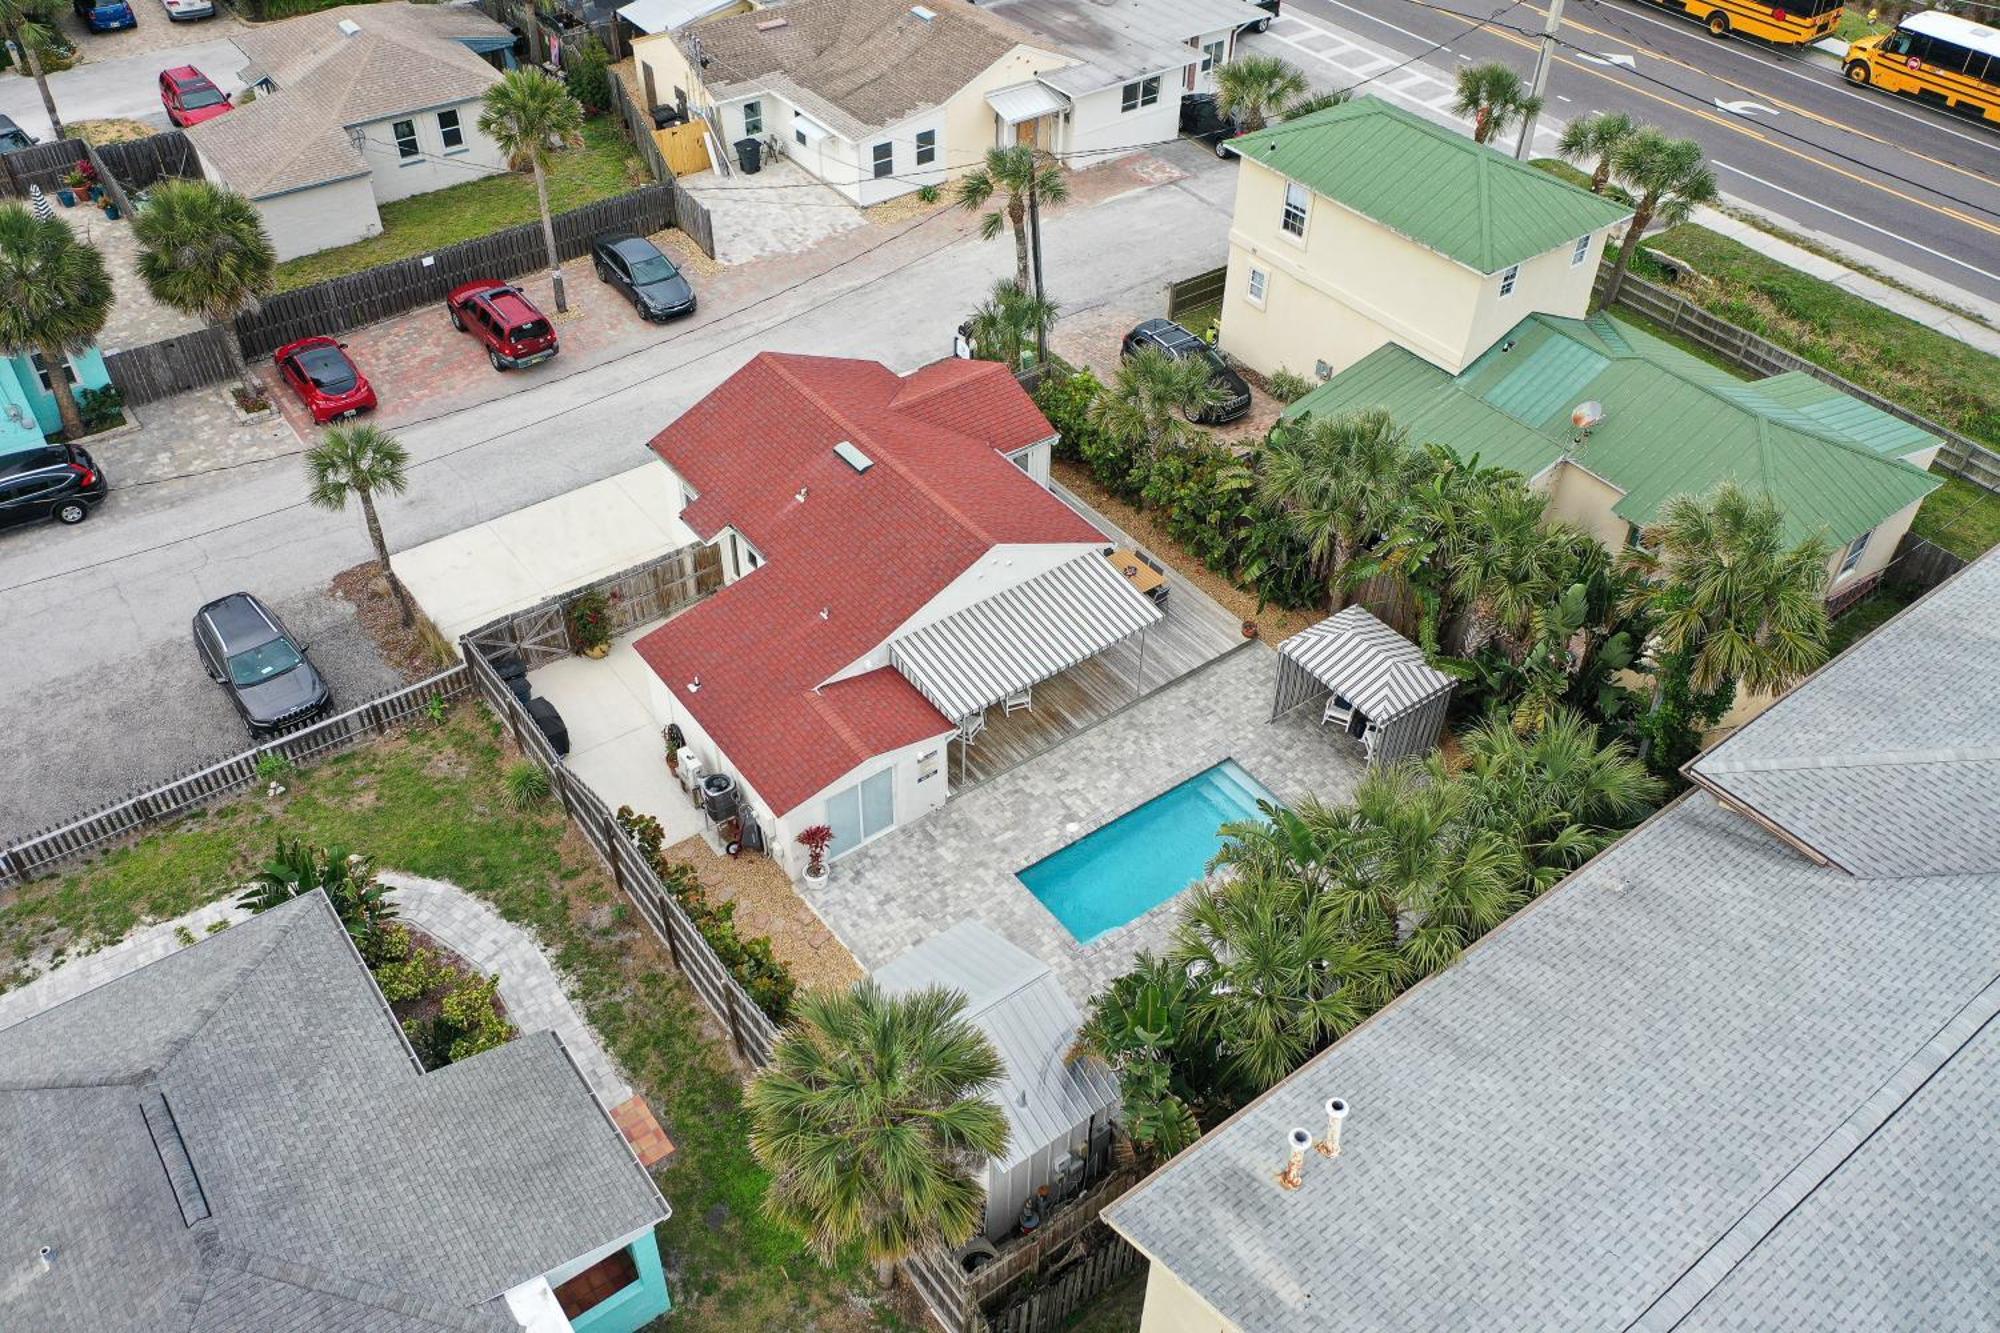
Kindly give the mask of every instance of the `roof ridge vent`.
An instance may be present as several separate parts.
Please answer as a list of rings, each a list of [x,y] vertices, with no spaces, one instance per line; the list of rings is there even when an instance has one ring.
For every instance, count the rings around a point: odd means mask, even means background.
[[[857,473],[864,473],[874,466],[874,461],[866,454],[850,441],[842,440],[833,445],[833,453]]]

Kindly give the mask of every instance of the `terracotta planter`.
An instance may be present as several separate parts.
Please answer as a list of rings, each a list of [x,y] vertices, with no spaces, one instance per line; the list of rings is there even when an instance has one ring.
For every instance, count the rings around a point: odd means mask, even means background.
[[[1256,639],[1260,632],[1258,624],[1251,620],[1244,620],[1241,624],[1241,634],[1246,639]]]
[[[608,655],[611,645],[607,642],[589,646],[582,651],[582,655],[595,660],[604,658]]]

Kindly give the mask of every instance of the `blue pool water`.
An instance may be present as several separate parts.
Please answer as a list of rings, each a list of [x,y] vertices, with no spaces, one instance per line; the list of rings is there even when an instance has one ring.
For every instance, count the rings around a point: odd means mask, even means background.
[[[1201,773],[1019,872],[1018,877],[1080,943],[1087,943],[1109,930],[1130,922],[1198,880],[1223,841],[1218,831],[1221,824],[1259,817],[1258,801],[1277,803],[1277,799],[1231,759]]]

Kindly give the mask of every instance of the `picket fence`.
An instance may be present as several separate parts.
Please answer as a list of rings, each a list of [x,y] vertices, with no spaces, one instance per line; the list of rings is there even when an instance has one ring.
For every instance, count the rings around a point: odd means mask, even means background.
[[[383,734],[401,724],[429,714],[435,700],[454,700],[472,690],[471,672],[461,663],[418,683],[383,694],[332,717],[294,729],[260,745],[190,771],[160,785],[109,804],[85,816],[0,846],[0,886],[20,884],[161,822],[172,819],[260,782],[258,765],[268,754],[301,765]]]

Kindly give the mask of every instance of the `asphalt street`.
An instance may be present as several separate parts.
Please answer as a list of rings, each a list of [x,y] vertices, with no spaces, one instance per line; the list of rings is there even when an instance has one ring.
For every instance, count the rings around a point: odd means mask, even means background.
[[[359,640],[350,615],[323,593],[330,576],[370,556],[359,513],[328,514],[307,507],[297,458],[116,493],[79,529],[43,526],[0,535],[0,622],[17,628],[0,639],[0,774],[0,837],[39,827],[243,748],[243,730],[194,657],[188,625],[198,605],[239,588],[257,592],[312,641],[316,661],[331,653],[333,688],[349,700],[392,683]],[[645,462],[649,437],[761,349],[876,358],[904,371],[949,354],[953,325],[1013,268],[1012,243],[961,237],[969,219],[948,210],[857,260],[692,329],[671,329],[635,353],[427,422],[395,427],[414,459],[409,493],[381,507],[391,549],[404,549]],[[1235,171],[1192,143],[1175,143],[1161,154],[1197,175],[1044,215],[1050,293],[1073,315],[1112,300],[1156,308],[1167,282],[1213,263],[1225,244]]]
[[[1871,252],[1928,278],[1932,284],[2000,302],[2000,126],[1984,127],[1874,91],[1849,89],[1834,63],[1736,38],[1717,40],[1697,26],[1637,0],[1570,0],[1535,154],[1552,154],[1555,124],[1592,112],[1617,109],[1703,144],[1727,196],[1831,241]],[[1481,5],[1474,0],[1286,0],[1283,16],[1259,42],[1304,66],[1324,85],[1342,87],[1367,78],[1369,91],[1432,109],[1460,64],[1498,59],[1529,75],[1547,11],[1529,0]]]
[[[201,40],[112,60],[88,60],[77,67],[48,76],[58,110],[66,123],[105,118],[135,119],[162,130],[170,127],[159,96],[158,75],[165,69],[191,64],[209,76],[224,92],[233,95],[242,88],[241,72],[247,59],[233,41],[224,38]],[[0,75],[0,109],[27,132],[47,142],[52,129],[34,81],[10,71]],[[198,36],[200,28],[187,30],[190,38]],[[157,21],[148,16],[142,22]]]

